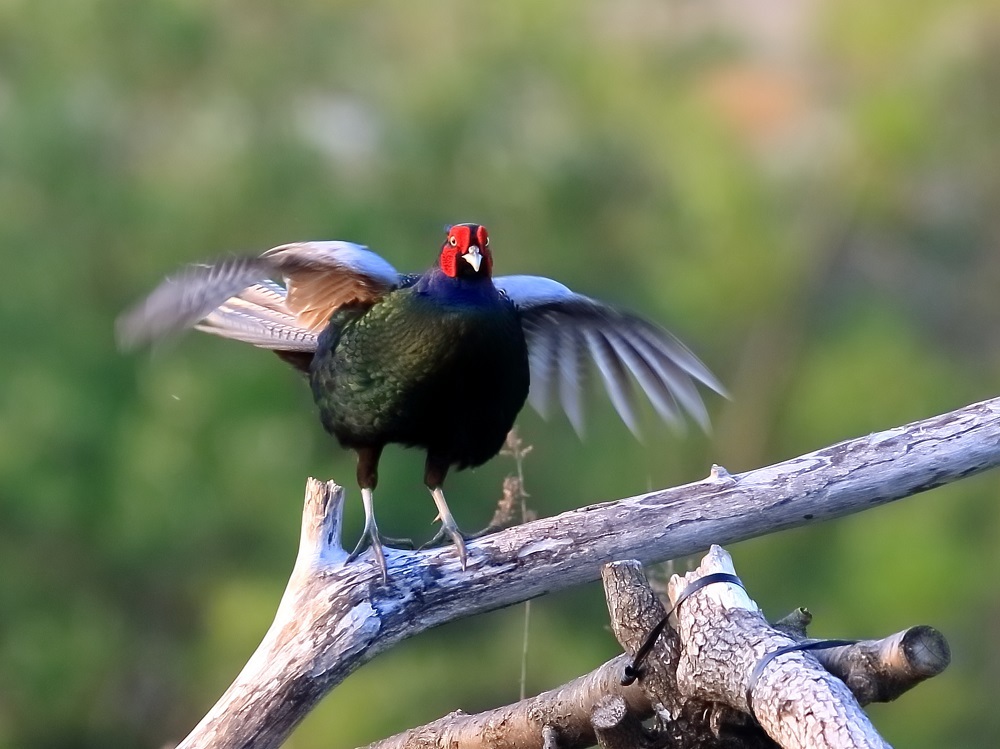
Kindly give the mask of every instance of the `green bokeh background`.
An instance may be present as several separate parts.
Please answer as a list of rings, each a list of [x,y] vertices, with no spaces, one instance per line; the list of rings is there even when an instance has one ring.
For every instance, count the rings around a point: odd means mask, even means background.
[[[697,479],[715,462],[734,473],[996,395],[1000,361],[1000,9],[993,0],[765,1],[596,0],[473,2],[202,2],[198,0],[1,0],[0,5],[0,243],[4,268],[0,336],[0,748],[157,747],[182,738],[241,668],[271,619],[295,553],[304,477],[317,474],[351,485],[353,464],[320,429],[304,382],[273,357],[234,343],[194,336],[147,354],[121,355],[112,340],[114,316],[182,262],[301,239],[340,238],[368,243],[405,271],[431,264],[445,223],[474,219],[490,227],[498,273],[541,273],[661,321],[689,342],[731,388],[732,402],[710,397],[713,434],[675,435],[648,416],[644,442],[634,442],[603,399],[594,397],[587,440],[580,442],[564,419],[523,414],[520,433],[535,447],[524,469],[533,507],[542,514]],[[994,747],[999,733],[1000,646],[998,474],[989,474],[861,515],[731,546],[740,573],[769,615],[808,605],[817,636],[879,636],[920,622],[938,626],[953,644],[952,668],[894,704],[870,709],[889,741],[906,747]],[[517,698],[523,609],[515,607],[420,635],[361,669],[324,701],[289,741],[295,749],[355,746],[460,709],[473,712]],[[582,673],[617,653],[598,586],[537,600],[532,609],[527,689],[538,692]],[[420,482],[421,456],[391,449],[384,458],[378,502],[381,528],[390,535],[430,536],[433,507]],[[508,458],[449,481],[449,497],[461,524],[475,528],[490,516]],[[350,493],[349,538],[360,530],[360,507]]]

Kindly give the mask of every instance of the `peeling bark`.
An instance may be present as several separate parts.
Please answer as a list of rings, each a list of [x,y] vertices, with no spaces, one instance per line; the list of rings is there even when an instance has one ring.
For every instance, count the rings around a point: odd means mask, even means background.
[[[844,682],[827,672],[809,652],[793,651],[767,661],[755,682],[751,680],[757,665],[768,654],[796,641],[770,625],[743,588],[733,584],[717,584],[695,592],[677,612],[678,635],[682,644],[677,669],[677,683],[682,694],[696,701],[721,704],[754,717],[763,729],[777,744],[788,749],[853,749],[887,747]],[[671,580],[670,593],[672,602],[694,579],[717,572],[735,573],[729,554],[714,545],[697,570]]]
[[[593,709],[590,718],[598,744],[603,749],[646,749],[652,745],[638,716],[630,712],[623,698],[606,696]]]
[[[855,439],[764,468],[732,476],[720,468],[704,481],[592,506],[525,524],[469,543],[469,568],[462,572],[453,548],[411,551],[386,550],[390,581],[383,586],[370,554],[347,567],[340,539],[342,488],[309,480],[299,555],[275,619],[257,651],[223,697],[180,746],[186,747],[278,747],[314,704],[356,668],[403,639],[438,625],[596,579],[603,563],[628,557],[647,564],[693,554],[713,543],[726,543],[867,509],[1000,465],[1000,398],[900,427]],[[534,723],[560,734],[566,729],[553,720]],[[622,630],[647,631],[635,619],[620,624]],[[907,660],[920,671],[920,657]],[[653,615],[653,602],[641,621]],[[584,712],[589,726],[590,704]]]
[[[892,701],[921,681],[941,673],[950,662],[950,649],[943,635],[930,626],[920,625],[897,633],[884,639],[862,641],[850,646],[814,651],[814,655],[825,668],[847,684],[861,704]]]
[[[806,612],[802,608],[780,621],[787,629],[789,617],[800,626],[791,637],[776,625],[767,625],[743,590],[728,594],[723,590],[708,591],[676,613],[696,633],[689,642],[669,628],[657,639],[637,685],[620,686],[628,658],[623,656],[560,688],[514,704],[475,715],[453,713],[424,726],[369,745],[368,749],[422,749],[428,747],[575,749],[592,745],[641,747],[647,749],[772,749],[779,746],[842,747],[883,746],[859,707],[872,698],[891,699],[943,669],[948,661],[935,658],[933,668],[916,673],[907,653],[948,646],[931,627],[915,627],[882,639],[815,653],[830,662],[832,671],[864,673],[865,679],[851,679],[858,687],[852,698],[832,674],[818,674],[819,663],[810,660],[805,671],[800,670],[802,652],[787,655],[793,659],[754,689],[755,701],[763,700],[764,720],[785,744],[777,742],[748,712],[745,689],[761,643],[776,647],[795,642],[813,642],[805,637]],[[649,632],[665,613],[637,561],[608,563],[602,571],[614,633],[630,657],[640,649]],[[693,579],[713,571],[724,571],[729,556],[716,546],[696,573],[672,579],[673,599]],[[798,690],[803,680],[813,691],[801,690],[793,710],[781,705],[781,694]],[[739,603],[742,617],[718,610],[719,602]],[[724,651],[693,668],[691,654]],[[716,692],[703,690],[701,680],[728,685]],[[642,729],[640,721],[656,716],[655,730]],[[810,679],[826,683],[827,692],[813,688]],[[813,716],[817,692],[825,703]],[[744,648],[743,658],[732,651]],[[796,713],[810,713],[807,721]]]
[[[594,671],[557,688],[508,706],[473,715],[456,712],[426,725],[371,744],[367,749],[413,749],[425,747],[490,747],[494,749],[544,749],[552,742],[561,749],[593,745],[596,739],[590,715],[602,702],[610,698],[619,700],[636,720],[651,716],[652,708],[644,691],[637,686],[624,687],[619,683],[627,659],[620,657],[610,661]]]

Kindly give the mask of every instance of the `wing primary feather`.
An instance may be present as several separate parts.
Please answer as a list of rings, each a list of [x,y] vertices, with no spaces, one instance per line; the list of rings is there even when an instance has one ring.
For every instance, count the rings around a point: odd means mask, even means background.
[[[729,396],[725,388],[704,363],[673,334],[653,324],[635,317],[635,332],[649,342],[673,363],[691,377],[722,396],[728,398]]]
[[[577,330],[569,326],[559,327],[557,321],[553,327],[553,332],[559,336],[559,392],[561,404],[576,432],[582,437],[584,433],[584,425],[582,403],[583,375],[584,371],[582,353],[583,343]]]
[[[643,331],[636,331],[631,340],[636,347],[645,352],[645,357],[653,366],[662,380],[683,408],[705,431],[709,431],[709,418],[703,402],[686,368],[682,367],[674,357],[673,349],[661,345],[661,339],[642,334]]]
[[[133,348],[176,333],[193,326],[230,297],[269,275],[271,270],[269,263],[259,258],[236,257],[226,259],[214,264],[190,266],[178,275],[163,282],[142,302],[123,315],[117,322],[116,331],[119,343],[124,348]]]
[[[192,266],[160,284],[145,300],[121,317],[117,324],[117,337],[122,348],[133,348],[191,327],[269,347],[276,342],[289,342],[301,347],[327,325],[331,315],[339,307],[359,300],[373,301],[398,286],[400,276],[387,261],[362,246],[340,241],[294,243],[273,248],[258,257],[234,257],[208,265]],[[285,278],[287,290],[269,279]]]
[[[563,409],[578,432],[583,429],[582,384],[587,368],[582,360],[584,350],[595,361],[610,399],[628,428],[639,436],[633,386],[633,378],[647,395],[658,415],[672,426],[682,430],[685,424],[682,414],[688,414],[704,431],[709,431],[709,420],[696,381],[725,396],[725,389],[704,364],[668,331],[631,314],[619,311],[602,303],[573,293],[556,283],[534,277],[505,277],[504,282],[515,299],[522,305],[522,322],[528,341],[532,383],[530,402],[542,415],[546,414],[551,395],[557,394]]]
[[[548,418],[549,414],[555,375],[558,365],[558,336],[535,326],[526,326],[525,332],[529,342],[528,350],[529,354],[530,384],[528,399],[534,409],[544,418]]]
[[[640,434],[634,406],[634,398],[628,376],[621,360],[616,353],[606,334],[591,327],[585,327],[582,332],[592,357],[597,365],[612,403],[622,420],[633,434],[638,438]]]
[[[685,424],[680,415],[679,406],[669,387],[651,362],[640,352],[627,334],[606,334],[607,340],[615,350],[617,355],[633,375],[661,418],[677,430],[683,431]]]

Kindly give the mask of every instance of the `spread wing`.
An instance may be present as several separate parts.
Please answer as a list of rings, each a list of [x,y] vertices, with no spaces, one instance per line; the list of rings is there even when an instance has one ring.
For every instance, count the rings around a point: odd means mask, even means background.
[[[637,383],[662,419],[680,426],[685,412],[704,428],[708,428],[708,416],[696,386],[698,382],[723,395],[724,388],[704,364],[671,333],[648,321],[572,291],[560,283],[540,276],[506,276],[495,278],[495,284],[518,306],[528,346],[531,383],[528,401],[543,415],[547,415],[551,402],[557,398],[576,430],[581,433],[583,426],[582,395],[588,357],[596,364],[613,405],[631,431],[638,433],[633,382]]]
[[[179,274],[162,282],[147,298],[120,317],[116,326],[120,343],[127,348],[142,345],[192,327],[221,336],[246,342],[260,347],[286,351],[315,351],[317,337],[335,310],[347,304],[376,301],[399,284],[400,276],[390,263],[361,245],[338,241],[293,243],[276,247],[257,257],[235,257],[214,263],[189,266]],[[270,279],[282,279],[283,287]]]

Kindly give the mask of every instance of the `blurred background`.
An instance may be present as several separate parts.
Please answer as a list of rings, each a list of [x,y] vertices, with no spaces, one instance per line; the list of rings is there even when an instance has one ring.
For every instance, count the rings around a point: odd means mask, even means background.
[[[542,515],[704,477],[714,461],[735,473],[997,395],[1000,383],[1000,6],[993,0],[757,0],[506,0],[502,3],[304,0],[293,4],[183,0],[1,0],[0,5],[0,245],[5,269],[0,331],[0,748],[157,747],[182,738],[236,675],[268,626],[295,556],[305,476],[331,477],[349,486],[348,543],[362,527],[352,461],[321,431],[305,382],[272,355],[196,334],[159,350],[124,356],[112,339],[115,316],[182,263],[301,239],[342,238],[368,244],[404,271],[432,264],[446,223],[473,219],[490,227],[498,273],[542,273],[662,322],[689,343],[731,389],[732,402],[707,394],[713,434],[675,434],[646,414],[645,438],[635,442],[603,397],[592,397],[587,439],[580,441],[564,418],[521,417],[521,437],[535,447],[524,467],[532,507]],[[871,715],[890,743],[911,747],[994,747],[1000,731],[995,699],[1000,677],[1000,473],[991,473],[856,516],[731,546],[740,575],[772,618],[803,604],[815,613],[814,635],[868,638],[924,622],[942,629],[953,647],[953,664],[944,674]],[[418,636],[361,669],[322,703],[288,743],[296,749],[353,747],[453,711],[476,711],[517,699],[524,608],[515,607]],[[577,676],[616,654],[600,589],[591,585],[533,603],[526,684],[532,694]],[[390,448],[383,460],[377,511],[384,534],[429,538],[434,511],[420,480],[422,456]],[[463,528],[484,525],[513,462],[503,457],[449,481],[449,499]]]

